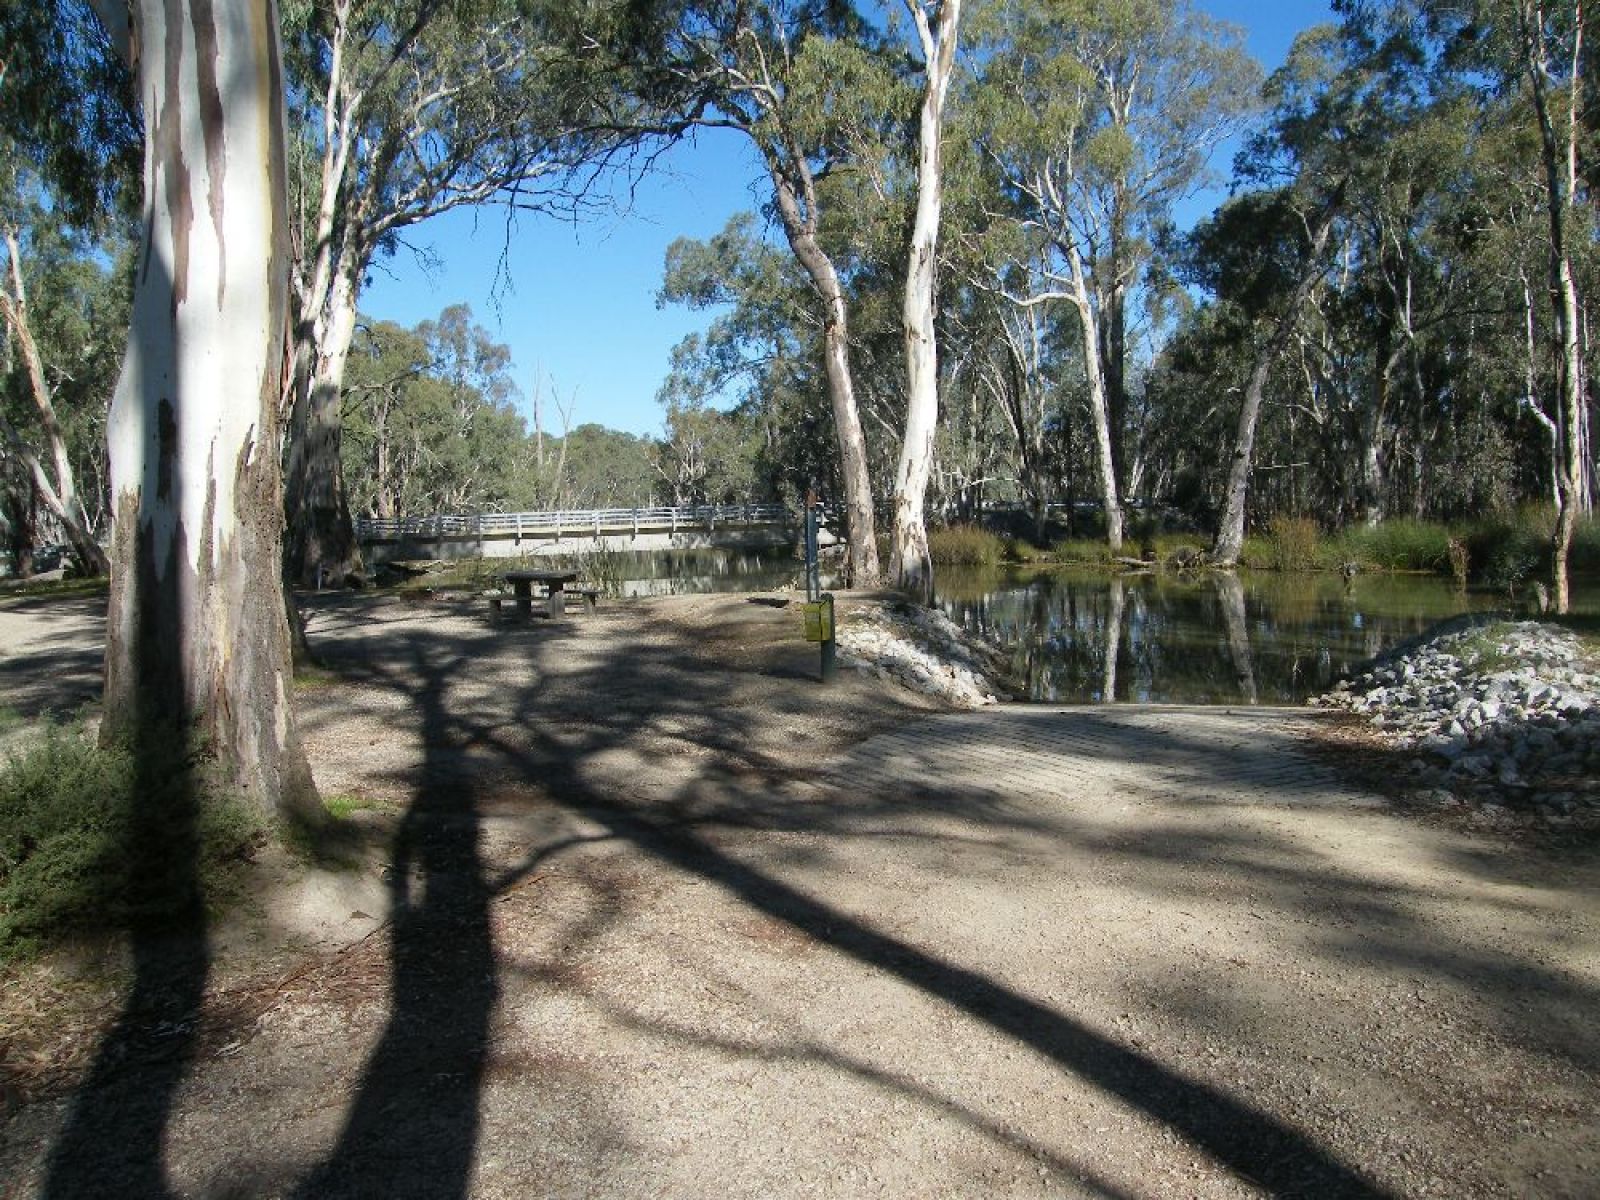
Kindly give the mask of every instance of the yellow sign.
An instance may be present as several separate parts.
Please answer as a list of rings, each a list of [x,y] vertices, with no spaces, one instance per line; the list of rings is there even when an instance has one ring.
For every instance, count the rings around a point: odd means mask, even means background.
[[[830,600],[811,603],[803,603],[801,606],[804,618],[806,641],[817,643],[834,640],[833,619],[833,605]]]

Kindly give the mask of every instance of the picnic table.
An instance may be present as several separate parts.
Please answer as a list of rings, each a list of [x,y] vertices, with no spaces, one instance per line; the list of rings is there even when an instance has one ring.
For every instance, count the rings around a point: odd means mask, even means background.
[[[565,586],[576,580],[579,572],[572,570],[550,570],[520,569],[505,572],[503,579],[513,588],[518,613],[524,620],[532,617],[532,586],[536,583],[544,586],[547,591],[547,614],[553,618],[563,617],[565,610]]]

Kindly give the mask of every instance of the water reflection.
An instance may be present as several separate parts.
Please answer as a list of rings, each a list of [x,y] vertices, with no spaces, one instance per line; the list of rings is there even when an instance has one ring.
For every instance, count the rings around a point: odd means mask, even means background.
[[[756,591],[803,585],[802,564],[791,551],[744,551],[725,549],[633,553],[625,555],[618,567],[623,577],[621,588],[624,597],[639,597],[733,591]],[[821,580],[825,588],[836,586],[836,580],[824,569]]]
[[[1361,575],[1348,583],[1335,574],[1137,572],[1123,575],[1092,569],[943,568],[936,575],[941,605],[953,619],[1011,649],[1016,675],[1031,700],[1066,702],[1129,701],[1204,704],[1295,704],[1326,688],[1356,665],[1444,618],[1469,610],[1505,607],[1503,596],[1459,591],[1447,580],[1437,577]],[[800,564],[791,553],[716,550],[629,556],[623,594],[637,596],[723,591],[755,591],[802,584]],[[1586,613],[1600,609],[1600,590],[1591,583],[1574,591],[1575,606]],[[824,587],[838,586],[824,571]]]
[[[1015,671],[1031,700],[1066,702],[1123,701],[1211,704],[1243,703],[1297,703],[1322,690],[1361,661],[1453,614],[1504,605],[1498,596],[1460,593],[1445,580],[1406,576],[1361,576],[1348,585],[1337,576],[1150,572],[1119,576],[1091,570],[1013,571],[942,570],[939,577],[942,606],[953,619],[1012,648]],[[1576,598],[1585,609],[1595,607],[1592,589]]]

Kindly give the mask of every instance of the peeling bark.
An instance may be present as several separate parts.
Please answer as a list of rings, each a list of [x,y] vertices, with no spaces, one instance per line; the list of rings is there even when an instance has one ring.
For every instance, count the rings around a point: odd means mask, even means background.
[[[879,583],[880,571],[866,444],[860,420],[849,357],[848,305],[835,266],[818,241],[816,197],[803,156],[795,153],[788,156],[794,173],[799,174],[800,195],[776,152],[768,151],[766,155],[779,211],[791,249],[806,272],[823,305],[824,363],[840,457],[847,513],[846,550],[846,573],[852,587],[871,587]]]
[[[940,0],[934,31],[919,0],[906,0],[923,48],[926,79],[919,120],[917,202],[909,254],[903,313],[908,379],[906,426],[895,482],[891,574],[897,586],[926,602],[933,598],[933,572],[926,531],[925,500],[932,464],[938,417],[938,365],[935,320],[937,245],[942,206],[942,137],[943,111],[953,70],[961,0]]]
[[[199,732],[235,776],[236,785],[263,809],[315,819],[321,811],[290,703],[290,635],[280,577],[281,485],[277,447],[288,281],[284,102],[276,4],[154,0],[139,6],[135,18],[136,73],[145,103],[144,242],[135,289],[129,345],[108,420],[113,509],[111,590],[107,631],[105,735],[150,737],[156,729]]]
[[[109,570],[109,559],[93,537],[87,513],[79,496],[64,433],[56,413],[44,366],[29,320],[27,294],[21,266],[21,253],[16,232],[7,228],[5,238],[9,264],[10,290],[0,289],[0,310],[17,341],[23,358],[38,419],[49,453],[54,473],[53,481],[13,426],[0,416],[0,430],[16,455],[28,469],[39,497],[61,524],[82,568],[91,575],[105,575]]]
[[[1243,545],[1249,476],[1253,460],[1253,444],[1266,384],[1271,368],[1293,332],[1301,311],[1324,271],[1323,258],[1334,220],[1331,215],[1320,223],[1312,239],[1309,262],[1275,325],[1272,333],[1257,355],[1245,390],[1236,431],[1235,446],[1230,464],[1225,506],[1211,558],[1217,566],[1230,567],[1236,564]]]

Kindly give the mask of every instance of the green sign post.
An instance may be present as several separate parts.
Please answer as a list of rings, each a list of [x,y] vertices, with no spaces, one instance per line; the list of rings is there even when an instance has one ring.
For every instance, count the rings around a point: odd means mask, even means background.
[[[806,640],[820,644],[821,681],[825,684],[834,680],[836,672],[836,656],[834,596],[820,591],[820,574],[818,560],[818,507],[815,492],[807,492],[805,511],[805,571],[807,599],[803,607]]]

